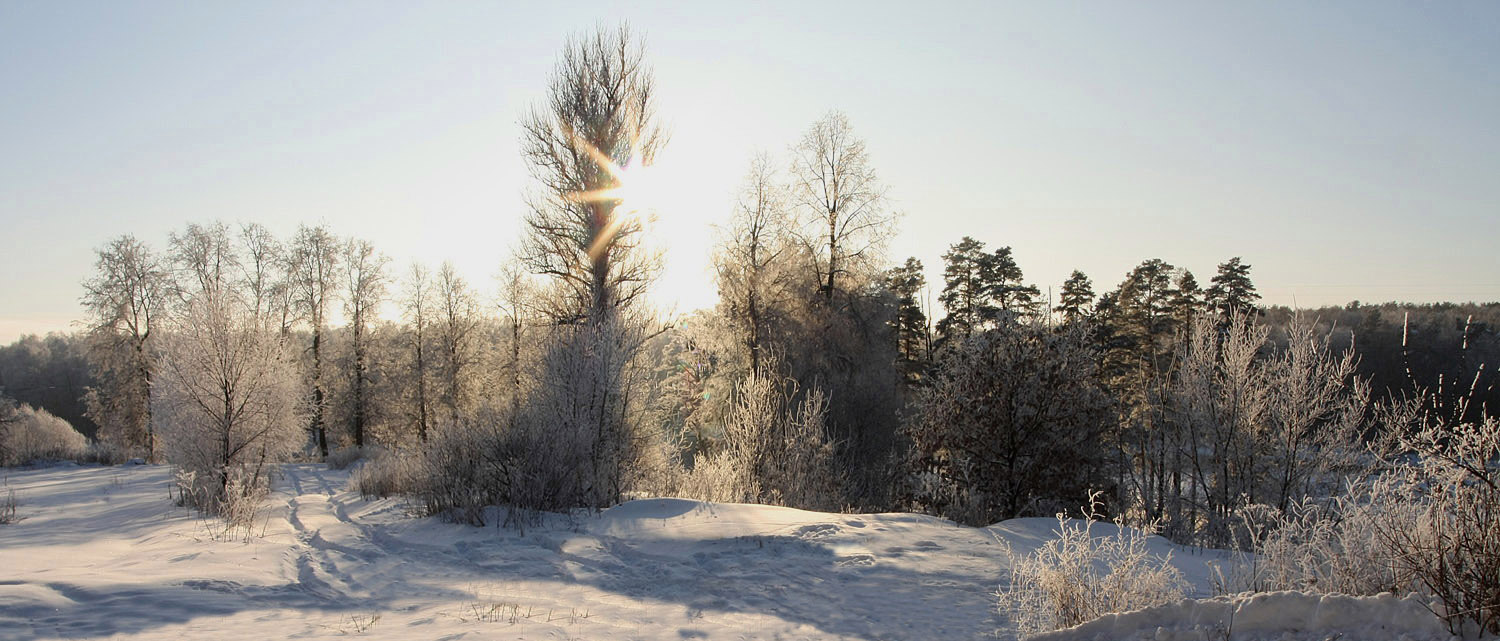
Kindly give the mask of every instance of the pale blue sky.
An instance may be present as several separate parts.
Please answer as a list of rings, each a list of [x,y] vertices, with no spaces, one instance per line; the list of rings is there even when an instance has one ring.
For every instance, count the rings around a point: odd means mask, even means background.
[[[157,246],[188,221],[261,221],[283,236],[305,221],[369,239],[399,262],[452,260],[482,288],[517,235],[527,174],[517,154],[518,118],[541,94],[556,54],[568,34],[625,19],[646,37],[672,142],[660,156],[661,172],[682,185],[660,213],[671,266],[656,298],[663,306],[689,309],[713,299],[705,246],[754,150],[782,153],[820,114],[837,107],[849,116],[904,217],[889,258],[917,255],[936,279],[943,250],[964,235],[1013,248],[1028,280],[1055,288],[1075,267],[1088,273],[1103,292],[1143,259],[1158,257],[1193,270],[1204,283],[1223,259],[1243,255],[1268,303],[1311,306],[1357,300],[1500,300],[1500,3],[814,3],[387,3],[361,2],[147,3],[0,1],[0,341],[68,326],[95,249],[112,237],[129,232]]]

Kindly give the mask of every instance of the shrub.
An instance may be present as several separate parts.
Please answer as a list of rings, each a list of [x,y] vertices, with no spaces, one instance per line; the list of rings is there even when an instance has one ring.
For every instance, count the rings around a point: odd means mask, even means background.
[[[352,479],[352,487],[365,498],[383,498],[410,493],[414,486],[414,454],[408,452],[377,450],[374,454],[366,457],[364,463],[355,470]]]
[[[1390,591],[1417,591],[1437,598],[1443,604],[1438,613],[1454,634],[1500,633],[1500,464],[1500,420],[1485,418],[1478,422],[1446,426],[1425,421],[1417,404],[1399,403],[1384,409],[1380,421],[1391,434],[1384,469],[1377,470],[1369,483],[1356,485],[1344,496],[1323,502],[1307,500],[1297,503],[1265,529],[1255,531],[1254,551],[1217,576],[1218,592],[1284,590],[1367,595]]]
[[[1266,506],[1249,506],[1239,511],[1243,524],[1235,534],[1241,545],[1251,551],[1237,557],[1228,567],[1215,567],[1215,591],[1219,594],[1286,590],[1366,596],[1396,591],[1398,587],[1388,552],[1377,536],[1378,525],[1384,517],[1385,502],[1368,497],[1343,496],[1323,501],[1306,498],[1291,504],[1285,513]]]
[[[358,447],[354,446],[347,446],[338,449],[328,455],[324,460],[330,469],[343,470],[361,461],[370,460],[377,457],[381,451],[377,446]]]
[[[1008,325],[970,337],[945,355],[930,386],[920,391],[904,431],[913,446],[908,461],[909,497],[914,506],[971,525],[983,525],[1007,518],[1040,514],[1053,505],[1076,505],[1087,499],[1088,488],[1106,485],[1109,460],[1101,445],[1110,421],[1110,401],[1098,382],[1095,353],[1083,328],[1072,326],[1055,330],[1036,323]]]
[[[66,421],[53,415],[45,410],[22,404],[11,411],[10,415],[0,422],[0,465],[11,466],[46,460],[73,460],[81,458],[87,447],[87,439]]]
[[[1180,572],[1170,564],[1170,555],[1161,558],[1146,550],[1151,531],[1129,528],[1116,523],[1118,530],[1111,535],[1097,536],[1093,531],[1098,523],[1091,507],[1089,517],[1081,524],[1058,514],[1057,538],[1045,543],[1029,556],[1017,555],[1006,543],[1005,551],[1012,565],[1010,581],[997,592],[1000,610],[1016,624],[1019,635],[1024,638],[1048,631],[1074,626],[1106,614],[1162,605],[1183,598],[1187,585]]]
[[[1415,431],[1397,430],[1393,450],[1395,464],[1376,486],[1375,495],[1383,500],[1381,508],[1384,517],[1376,522],[1376,534],[1388,551],[1398,582],[1417,586],[1444,602],[1443,616],[1454,634],[1472,633],[1477,630],[1500,635],[1500,419],[1485,416],[1480,421],[1449,426],[1424,421]],[[1402,427],[1412,424],[1399,418],[1390,422]],[[1409,406],[1406,416],[1413,416],[1418,412]]]
[[[16,494],[13,489],[6,487],[2,496],[0,494],[0,525],[11,524],[19,521],[20,519],[17,515],[19,505],[19,501]]]
[[[695,466],[705,468],[688,476],[705,492],[696,498],[779,505],[816,510],[836,510],[839,506],[841,479],[834,466],[834,449],[825,424],[826,402],[821,390],[810,390],[796,403],[796,382],[774,374],[781,367],[773,358],[769,363],[745,376],[736,390],[734,405],[724,423],[724,434],[717,452]]]

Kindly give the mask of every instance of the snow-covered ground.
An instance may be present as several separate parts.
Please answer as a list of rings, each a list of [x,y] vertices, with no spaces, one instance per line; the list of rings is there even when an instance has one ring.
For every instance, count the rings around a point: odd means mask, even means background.
[[[990,635],[1011,636],[992,596],[1008,570],[1001,540],[1024,553],[1050,537],[1055,519],[1019,519],[987,528],[967,528],[936,518],[912,514],[840,515],[763,506],[711,504],[675,499],[637,500],[595,515],[556,517],[528,530],[478,528],[407,516],[399,500],[367,501],[348,491],[348,474],[313,464],[287,465],[248,542],[215,536],[219,526],[169,502],[169,467],[63,467],[0,471],[20,498],[22,522],[0,526],[0,640],[45,638],[275,639],[352,635],[396,639],[972,639]],[[1203,607],[1192,611],[1114,623],[1097,638],[1159,638],[1158,627],[1203,631]],[[1172,551],[1174,562],[1201,593],[1207,589],[1207,562],[1219,558],[1155,540],[1157,552]]]

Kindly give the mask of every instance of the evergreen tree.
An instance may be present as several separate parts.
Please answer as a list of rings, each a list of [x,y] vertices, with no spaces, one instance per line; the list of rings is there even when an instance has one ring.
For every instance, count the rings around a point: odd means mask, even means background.
[[[1133,268],[1112,298],[1108,319],[1111,344],[1105,354],[1106,372],[1118,385],[1122,384],[1136,393],[1143,393],[1139,386],[1157,375],[1165,365],[1169,344],[1175,328],[1171,304],[1177,295],[1172,283],[1173,266],[1159,259],[1151,259]]]
[[[921,307],[918,297],[926,283],[921,262],[914,257],[907,259],[904,265],[890,269],[886,276],[887,286],[897,299],[897,308],[893,326],[896,333],[898,348],[903,364],[913,369],[927,360],[928,346],[927,319]]]
[[[1011,247],[998,248],[993,254],[986,255],[981,263],[980,270],[985,292],[992,304],[984,310],[989,314],[983,320],[998,321],[1000,310],[1017,314],[1033,312],[1040,295],[1038,288],[1022,284],[1023,273],[1013,257]]]
[[[1090,314],[1094,299],[1094,294],[1091,281],[1084,273],[1075,269],[1063,284],[1058,305],[1054,310],[1062,315],[1065,323],[1074,323],[1086,318]]]
[[[991,307],[985,279],[986,263],[992,261],[984,251],[984,243],[966,236],[943,255],[945,265],[944,274],[944,287],[938,298],[947,313],[936,327],[941,341],[945,342],[970,336],[979,328],[983,319],[995,317],[997,311]]]
[[[1226,314],[1233,312],[1250,313],[1255,311],[1256,302],[1261,298],[1250,279],[1249,274],[1251,266],[1241,262],[1241,257],[1234,257],[1225,263],[1218,265],[1218,272],[1211,280],[1212,285],[1207,291],[1207,301],[1208,307],[1218,312]]]
[[[1176,290],[1171,302],[1172,314],[1173,321],[1178,328],[1185,328],[1191,322],[1192,318],[1203,311],[1204,307],[1203,293],[1194,276],[1189,270],[1184,269],[1179,272],[1176,282]]]

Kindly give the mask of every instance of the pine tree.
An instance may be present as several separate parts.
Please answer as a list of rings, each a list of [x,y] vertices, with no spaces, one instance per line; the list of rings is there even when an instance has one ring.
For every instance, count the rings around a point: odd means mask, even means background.
[[[1035,312],[1035,305],[1041,295],[1037,287],[1022,284],[1023,273],[1013,257],[1011,247],[1001,247],[986,257],[981,264],[981,275],[987,295],[993,305],[986,310],[990,313],[984,320],[999,321],[999,310],[1016,314]]]
[[[897,310],[893,325],[896,333],[898,347],[903,363],[909,367],[915,367],[927,360],[928,344],[927,319],[921,307],[918,296],[926,284],[921,262],[914,257],[907,259],[904,265],[888,270],[886,278],[887,286],[897,298]]]
[[[1091,281],[1084,273],[1078,270],[1074,270],[1062,286],[1059,304],[1054,310],[1062,315],[1065,323],[1074,323],[1089,317],[1094,300],[1094,294]]]
[[[1203,292],[1190,270],[1182,269],[1178,275],[1176,282],[1176,290],[1171,302],[1173,320],[1177,328],[1186,328],[1191,322],[1192,318],[1203,311],[1204,307]]]
[[[1261,299],[1249,277],[1250,265],[1241,262],[1241,257],[1234,257],[1225,263],[1218,265],[1218,271],[1211,281],[1212,285],[1207,291],[1207,303],[1211,309],[1224,314],[1235,312],[1254,313],[1256,302]]]
[[[983,319],[993,317],[997,311],[990,306],[985,277],[985,263],[991,260],[984,250],[984,243],[966,236],[943,255],[945,264],[943,289],[938,298],[948,314],[936,326],[941,341],[945,342],[970,336],[979,328]]]

